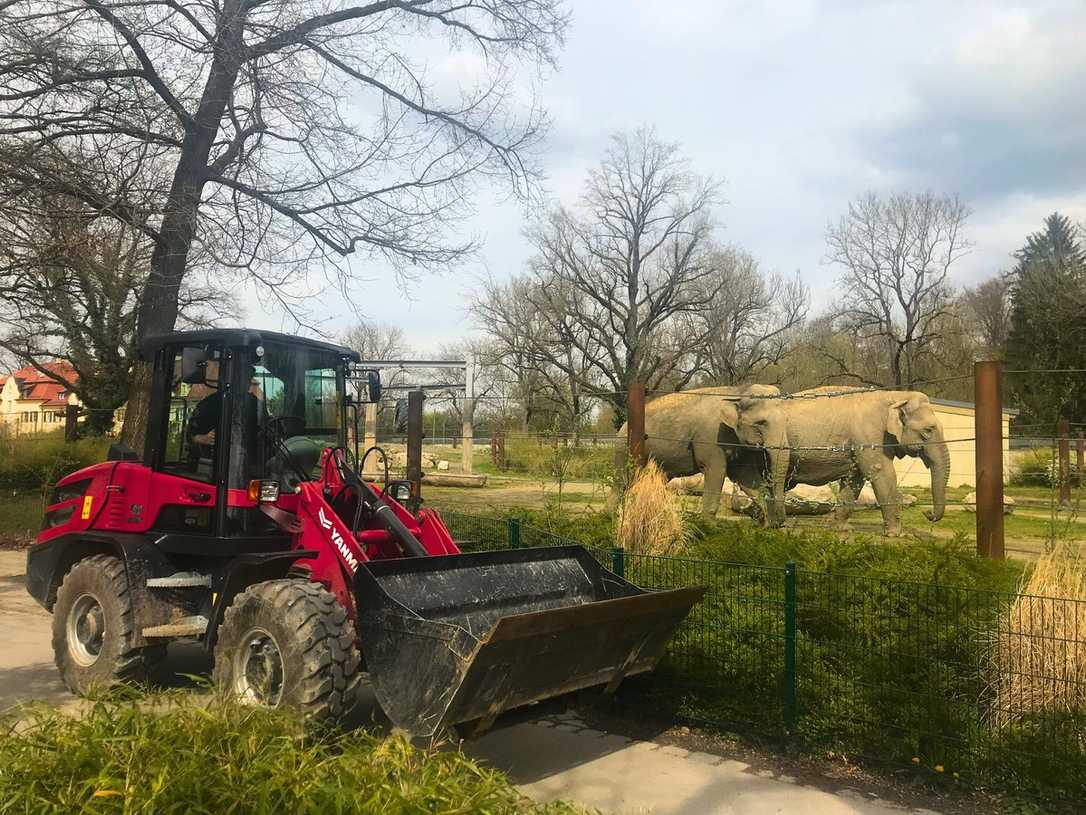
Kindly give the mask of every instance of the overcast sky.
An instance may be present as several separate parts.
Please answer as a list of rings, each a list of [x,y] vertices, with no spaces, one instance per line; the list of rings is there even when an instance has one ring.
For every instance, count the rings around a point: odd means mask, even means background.
[[[849,200],[868,190],[958,193],[974,210],[966,231],[975,248],[954,271],[957,285],[970,285],[1009,265],[1008,255],[1054,209],[1086,221],[1086,4],[1081,0],[1032,0],[1023,4],[937,0],[905,2],[786,0],[582,0],[572,3],[573,19],[558,71],[541,88],[553,125],[541,156],[549,197],[572,203],[580,192],[586,169],[598,161],[612,132],[653,124],[661,139],[680,142],[697,172],[724,179],[727,204],[718,210],[721,240],[742,245],[770,271],[801,271],[819,305],[828,301],[837,272],[823,264],[825,225],[843,212]],[[372,279],[354,291],[368,317],[401,326],[418,352],[464,335],[469,327],[463,310],[472,277],[487,270],[499,277],[521,270],[529,252],[522,235],[525,214],[517,203],[482,196],[477,217],[466,228],[484,241],[479,259],[447,275],[420,279],[407,301],[381,268],[359,260],[351,264]],[[351,322],[332,305],[329,328]],[[252,311],[247,323],[263,323]]]

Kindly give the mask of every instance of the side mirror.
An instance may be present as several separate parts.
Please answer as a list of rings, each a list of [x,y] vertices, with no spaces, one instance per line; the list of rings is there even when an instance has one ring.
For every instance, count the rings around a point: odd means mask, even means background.
[[[367,387],[368,401],[371,403],[379,403],[382,393],[382,386],[379,372],[375,370],[371,370],[367,372]]]
[[[206,384],[206,374],[207,354],[206,349],[195,347],[183,347],[181,353],[181,382],[188,384]]]

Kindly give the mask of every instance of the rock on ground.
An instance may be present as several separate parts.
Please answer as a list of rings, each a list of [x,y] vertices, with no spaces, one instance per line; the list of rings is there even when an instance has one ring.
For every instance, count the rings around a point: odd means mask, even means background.
[[[963,498],[962,505],[965,510],[972,513],[976,513],[976,505],[977,497],[975,491],[969,493]],[[1015,499],[1010,496],[1004,495],[1003,500],[1003,511],[1005,515],[1013,514],[1016,504]]]

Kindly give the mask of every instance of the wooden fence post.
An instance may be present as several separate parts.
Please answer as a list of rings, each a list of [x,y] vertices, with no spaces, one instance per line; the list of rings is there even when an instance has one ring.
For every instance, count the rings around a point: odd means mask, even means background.
[[[78,427],[77,422],[80,411],[79,405],[67,404],[65,407],[65,421],[64,436],[66,442],[74,442],[78,436]]]
[[[411,486],[411,497],[408,503],[408,509],[416,515],[421,505],[422,453],[423,429],[423,414],[424,392],[420,390],[413,390],[408,393],[407,437],[406,444],[406,474]]]
[[[1061,506],[1069,507],[1071,503],[1070,441],[1070,428],[1069,421],[1065,418],[1060,418],[1057,424],[1059,470],[1059,502]]]
[[[1003,470],[1002,404],[1002,363],[997,361],[984,361],[974,363],[975,414],[976,498],[976,543],[978,556],[999,559],[1004,559]]]
[[[628,389],[627,410],[628,451],[637,468],[644,467],[647,462],[647,451],[645,443],[645,384],[636,382],[630,384]]]

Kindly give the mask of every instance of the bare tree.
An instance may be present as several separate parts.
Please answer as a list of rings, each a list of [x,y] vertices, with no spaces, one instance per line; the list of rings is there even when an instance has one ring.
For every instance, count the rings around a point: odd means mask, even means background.
[[[809,308],[810,292],[798,275],[790,278],[763,275],[754,257],[740,248],[731,247],[714,253],[710,259],[720,277],[710,282],[713,295],[705,306],[687,317],[691,335],[704,337],[704,367],[711,381],[716,384],[735,384],[752,381],[764,371],[782,360],[798,328],[802,326]]]
[[[385,258],[402,270],[448,265],[472,248],[469,243],[449,240],[448,227],[469,211],[468,197],[477,179],[497,176],[522,193],[535,175],[529,157],[544,127],[542,112],[513,85],[518,63],[549,64],[567,21],[559,0],[373,0],[223,0],[8,0],[0,4],[0,137],[14,145],[2,170],[21,182],[66,194],[145,233],[153,242],[149,276],[136,321],[140,337],[173,329],[190,249],[197,242],[216,254],[221,266],[263,283],[262,294],[288,303],[283,268],[299,269],[308,288],[325,276],[345,291],[344,271],[335,259],[363,250]],[[119,167],[126,155],[151,154],[168,183],[155,174],[126,181],[128,186],[156,192],[150,203],[128,198],[114,176],[56,172],[55,152],[110,153]],[[442,38],[455,50],[481,55],[479,74],[440,85],[427,77],[424,41]],[[126,438],[138,445],[146,406],[140,401],[126,417]]]
[[[536,347],[546,328],[540,314],[531,301],[529,294],[533,283],[525,277],[517,277],[503,284],[489,277],[478,281],[475,289],[476,293],[469,306],[470,312],[488,340],[480,349],[482,362],[493,371],[495,379],[502,384],[508,384],[513,398],[520,406],[520,430],[527,431],[533,416],[536,400],[546,387],[546,381],[539,371],[540,361]]]
[[[974,339],[986,355],[1002,356],[1005,352],[1011,324],[1011,279],[1005,275],[998,275],[970,288],[966,288],[961,295],[962,306],[968,319],[974,327]]]
[[[871,192],[849,204],[848,213],[827,229],[828,261],[845,269],[839,282],[844,291],[836,309],[837,324],[854,334],[858,344],[873,344],[884,358],[886,374],[879,383],[908,388],[916,381],[917,364],[939,337],[951,308],[953,291],[949,281],[951,266],[971,248],[961,231],[971,211],[955,196],[938,196],[934,194],[896,194],[883,198]],[[865,376],[851,369],[840,372],[866,382]]]
[[[0,174],[0,193],[7,204],[0,212],[0,346],[25,365],[31,365],[78,396],[88,412],[85,425],[93,432],[112,431],[114,411],[127,401],[135,352],[136,317],[148,270],[152,242],[138,230],[67,196],[29,188],[10,189],[9,179]],[[201,274],[190,274],[179,295],[179,318],[189,325],[204,325],[236,313],[230,300],[218,289],[199,285]],[[69,362],[76,376],[66,375],[66,369],[46,364],[56,358]]]
[[[389,360],[406,357],[410,352],[403,330],[397,326],[379,322],[359,322],[345,333],[340,339],[343,344],[359,353],[363,360]],[[389,386],[400,384],[403,371],[385,372],[386,379],[384,385]],[[361,401],[366,385],[360,378],[352,382],[355,398]],[[377,404],[378,417],[383,413],[387,404],[385,399]]]
[[[489,279],[482,283],[470,308],[479,326],[490,339],[499,364],[516,384],[524,410],[523,428],[527,429],[537,401],[544,398],[559,407],[576,441],[584,417],[591,404],[585,388],[594,383],[595,360],[599,358],[599,349],[583,326],[570,318],[574,312],[559,291],[540,292],[536,280],[522,275],[502,284]],[[567,290],[566,296],[576,296]]]
[[[546,315],[561,315],[559,322],[571,328],[561,339],[591,363],[590,374],[581,384],[588,393],[600,396],[614,406],[616,428],[625,420],[625,392],[632,381],[643,381],[652,390],[673,379],[680,386],[694,376],[698,366],[690,363],[690,349],[702,347],[704,336],[685,337],[685,342],[675,342],[668,326],[679,317],[700,310],[715,297],[721,282],[709,258],[713,226],[711,208],[718,199],[718,184],[691,172],[677,145],[661,142],[652,130],[642,129],[631,135],[615,135],[599,167],[590,172],[585,191],[576,209],[557,207],[527,233],[537,253],[531,263],[536,306]]]

